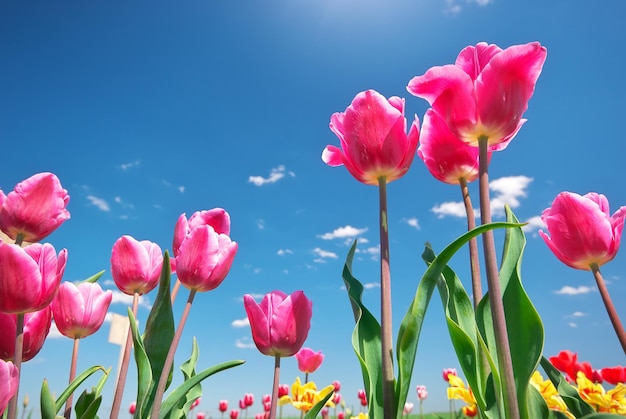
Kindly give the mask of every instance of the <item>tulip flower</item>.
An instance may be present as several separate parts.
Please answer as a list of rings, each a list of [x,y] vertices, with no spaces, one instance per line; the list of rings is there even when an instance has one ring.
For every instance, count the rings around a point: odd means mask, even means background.
[[[460,52],[454,65],[447,65],[430,68],[424,75],[415,77],[408,83],[407,90],[414,95],[427,100],[435,112],[443,118],[454,135],[472,146],[478,146],[478,139],[482,137],[487,139],[489,147],[492,151],[503,150],[519,130],[525,121],[522,116],[526,110],[547,55],[546,49],[537,42],[512,46],[503,50],[497,46],[482,42],[474,46],[468,46]]]
[[[232,409],[230,413],[230,419],[237,419],[239,414],[239,411],[235,409]]]
[[[63,282],[60,286],[54,299],[51,305],[54,320],[56,326],[61,334],[70,338],[84,338],[93,334],[100,328],[104,321],[108,309],[112,299],[112,290],[103,291],[99,284],[95,283],[86,282],[76,285],[70,282]]]
[[[111,273],[116,286],[124,293],[128,295],[133,295],[136,293],[140,295],[146,294],[153,290],[159,283],[163,260],[163,255],[161,249],[158,244],[145,240],[139,241],[128,235],[124,235],[115,242],[112,249],[111,260]]]
[[[622,366],[617,366],[613,367],[606,367],[601,369],[600,373],[603,379],[610,384],[617,385],[618,383],[622,383],[626,384],[626,367]]]
[[[136,402],[131,402],[131,403],[129,407],[129,413],[133,415],[136,411]]]
[[[0,383],[3,385],[0,385],[0,417],[4,413],[9,401],[17,394],[19,379],[19,369],[10,361],[6,362],[0,359]]]
[[[426,386],[422,385],[418,385],[416,388],[416,389],[418,400],[422,401],[426,399],[428,395],[428,390],[427,392]]]
[[[206,414],[202,412],[198,412],[196,415],[196,419],[204,419],[206,418]]]
[[[319,368],[323,361],[324,357],[323,353],[320,351],[316,352],[309,348],[304,347],[300,349],[295,355],[298,363],[298,367],[300,371],[307,374],[315,372]]]
[[[336,380],[332,382],[333,388],[334,386],[334,391],[335,393],[339,392],[341,388],[341,384],[340,381]]]
[[[245,399],[240,399],[239,402],[239,409],[243,410],[247,408],[247,406],[244,400]]]
[[[386,98],[374,90],[368,90],[358,94],[344,113],[336,113],[331,116],[330,129],[340,138],[341,148],[329,144],[323,151],[322,160],[330,166],[344,166],[357,180],[366,184],[378,185],[381,177],[390,182],[403,176],[408,170],[414,158],[419,136],[419,122],[416,118],[407,137],[406,128],[407,124],[404,113],[404,99],[397,97]]]
[[[207,225],[212,227],[217,234],[221,234],[230,235],[230,216],[223,208],[215,208],[214,209],[194,212],[188,220],[184,213],[180,215],[175,227],[173,243],[173,253],[176,258],[178,256],[180,247],[184,239],[191,231],[197,227]]]
[[[248,407],[252,406],[254,403],[254,395],[250,393],[246,393],[244,396],[243,401],[245,406]]]
[[[413,410],[414,406],[414,404],[410,402],[406,402],[403,409],[403,415],[406,416],[410,415]]]
[[[38,173],[17,184],[14,190],[6,196],[0,189],[0,230],[21,245],[22,241],[31,242],[38,242],[50,234],[65,221],[70,218],[70,214],[66,207],[70,199],[67,190],[63,189],[58,178],[53,173]]]
[[[220,400],[218,404],[218,409],[222,414],[228,410],[228,401],[226,400]]]
[[[296,377],[296,381],[292,384],[291,391],[292,395],[283,396],[279,401],[280,405],[290,404],[295,408],[303,412],[307,412],[315,405],[333,391],[333,386],[329,385],[318,391],[316,384],[312,381],[301,385],[300,377]],[[331,400],[326,402],[326,406],[335,407]]]
[[[286,384],[280,384],[278,390],[278,398],[279,398],[285,395],[288,395],[289,391],[289,386]]]
[[[21,359],[24,363],[34,358],[42,348],[50,329],[52,320],[52,312],[50,306],[46,306],[41,310],[34,312],[24,314],[23,339],[22,355]],[[14,359],[17,314],[0,313],[0,359],[7,361]]]
[[[449,382],[449,374],[451,374],[455,376],[457,375],[457,370],[454,368],[444,368],[443,371],[442,375],[444,380],[447,382]]]

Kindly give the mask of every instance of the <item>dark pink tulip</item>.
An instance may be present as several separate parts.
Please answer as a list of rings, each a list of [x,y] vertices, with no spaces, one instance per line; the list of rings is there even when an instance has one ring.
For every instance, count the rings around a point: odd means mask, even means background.
[[[141,294],[147,294],[158,285],[163,262],[163,255],[160,247],[155,243],[146,240],[142,241],[138,241],[130,236],[124,235],[115,242],[112,249],[111,261],[111,273],[117,287],[124,293],[128,295]]]
[[[289,389],[290,391],[289,385],[284,384],[280,384],[278,388],[278,396],[279,400],[280,398],[289,394]]]
[[[298,363],[298,367],[301,372],[308,373],[313,373],[319,368],[323,361],[324,357],[323,353],[320,351],[316,352],[309,348],[301,348],[295,355]]]
[[[333,388],[334,386],[334,392],[337,393],[340,391],[341,386],[340,381],[336,380],[332,382]]]
[[[46,306],[41,310],[24,314],[23,342],[22,359],[23,362],[29,361],[36,356],[41,349],[48,335],[51,326],[52,318],[52,314],[50,306]],[[6,361],[14,359],[15,347],[17,316],[16,314],[0,313],[0,358]]]
[[[386,98],[374,90],[367,90],[356,95],[346,112],[336,113],[331,116],[330,128],[340,139],[341,148],[329,145],[323,150],[322,161],[331,166],[344,166],[357,180],[366,184],[379,185],[379,177],[384,177],[388,183],[401,177],[407,172],[413,160],[419,139],[419,122],[416,117],[407,136],[406,129],[407,124],[404,112],[404,99],[397,97]]]
[[[244,396],[243,400],[246,407],[249,407],[253,405],[254,401],[254,395],[251,393],[246,393]]]
[[[54,247],[50,244],[34,243],[23,248],[14,244],[7,244],[0,242],[0,312],[11,313],[23,313],[37,311],[49,305],[53,298],[59,286],[66,266],[67,250],[63,249],[57,257]]]
[[[134,414],[136,411],[136,402],[132,402],[129,407],[129,412],[130,414]]]
[[[15,395],[18,389],[19,379],[19,372],[17,367],[11,362],[6,362],[0,359],[0,416],[3,414],[9,402]]]
[[[230,235],[230,216],[223,208],[213,208],[215,209],[194,212],[188,220],[183,212],[180,216],[175,226],[173,245],[173,253],[175,257],[178,256],[181,243],[190,232],[197,227],[207,225],[211,226],[217,234],[221,234]]]
[[[70,198],[66,190],[62,188],[59,179],[53,173],[39,173],[17,184],[14,190],[7,195],[0,191],[0,229],[14,241],[20,234],[25,242],[38,242],[50,234],[65,221],[71,217],[66,207]]]
[[[512,46],[503,50],[497,46],[482,42],[474,46],[468,46],[460,52],[454,65],[437,66],[430,69],[423,75],[414,77],[407,86],[409,92],[428,101],[436,113],[444,119],[453,133],[463,141],[476,147],[480,136],[488,137],[488,145],[492,151],[504,149],[525,121],[522,116],[526,110],[547,55],[546,49],[537,42]]]
[[[357,391],[357,395],[360,400],[368,399],[367,398],[367,396],[365,391],[366,390],[360,389]]]
[[[187,288],[201,292],[213,290],[220,285],[228,274],[239,245],[231,239],[228,234],[217,232],[212,225],[200,224],[189,231],[180,244],[176,260],[176,270],[179,281]],[[226,213],[223,217],[227,217]]]
[[[228,401],[226,400],[220,400],[218,406],[219,411],[223,413],[227,411],[228,407]]]
[[[254,342],[261,353],[270,356],[288,357],[294,355],[302,346],[308,335],[312,313],[312,302],[304,295],[303,291],[296,291],[289,296],[281,291],[274,291],[265,295],[261,303],[257,304],[251,295],[244,295],[244,304],[250,324]]]
[[[337,413],[337,419],[345,419],[345,412],[341,411]]]
[[[338,406],[341,401],[341,394],[336,392],[334,394],[332,399],[334,404]]]
[[[196,419],[204,419],[206,418],[206,414],[202,412],[198,412],[196,416]]]
[[[76,285],[70,282],[63,282],[60,286],[54,299],[51,305],[54,321],[60,333],[69,338],[83,338],[91,335],[97,331],[103,323],[112,299],[112,290],[103,291],[99,284],[95,283],[86,282]]]
[[[240,399],[239,402],[239,408],[242,409],[242,410],[247,408],[247,406],[244,400],[245,399]]]
[[[190,407],[190,409],[193,409],[199,405],[201,401],[201,397],[197,397],[192,403]]]
[[[467,145],[452,133],[443,119],[430,108],[426,113],[422,126],[419,147],[417,151],[418,155],[424,162],[428,170],[436,179],[449,184],[459,184],[461,179],[470,182],[476,180],[479,174],[478,148]],[[488,153],[489,159],[492,153]]]
[[[237,419],[239,414],[239,411],[235,409],[232,409],[230,413],[230,419]]]
[[[583,196],[569,192],[562,192],[554,200],[551,207],[543,211],[542,218],[547,227],[548,235],[540,229],[539,234],[558,259],[570,267],[583,270],[590,270],[592,265],[600,266],[612,260],[616,255],[619,248],[626,215],[626,206],[623,206],[611,216],[607,198],[603,195],[595,193],[589,193]]]
[[[443,379],[447,382],[449,382],[449,376],[450,374],[454,376],[458,375],[457,374],[457,370],[454,368],[445,368],[442,373]]]
[[[263,403],[270,402],[271,400],[271,395],[267,394],[265,395],[263,395],[262,400]]]

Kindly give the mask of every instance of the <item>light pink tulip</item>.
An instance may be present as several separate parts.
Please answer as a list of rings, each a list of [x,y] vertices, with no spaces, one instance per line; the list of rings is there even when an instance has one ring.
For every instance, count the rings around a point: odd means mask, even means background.
[[[319,368],[323,361],[324,357],[323,353],[320,351],[316,352],[309,348],[301,348],[295,355],[298,363],[298,367],[301,372],[306,373],[313,373]]]
[[[403,415],[411,415],[409,414],[413,411],[414,405],[414,404],[410,402],[406,402],[403,409]]]
[[[428,395],[428,393],[425,385],[418,385],[416,388],[417,396],[420,401],[422,401],[426,399]]]
[[[34,358],[39,352],[44,344],[50,330],[52,319],[52,314],[50,306],[46,306],[41,310],[24,314],[22,361],[25,362]],[[0,313],[0,358],[6,361],[14,359],[17,322],[17,314]]]
[[[261,303],[257,304],[251,295],[244,295],[244,304],[250,324],[254,342],[261,353],[270,356],[288,357],[294,355],[303,345],[308,335],[312,313],[312,302],[304,295],[303,291],[296,291],[292,294],[288,295],[281,291],[274,291],[265,295]]]
[[[14,190],[6,196],[0,189],[0,229],[14,241],[20,234],[25,242],[38,242],[50,234],[65,221],[70,218],[70,214],[66,207],[70,198],[67,192],[62,186],[58,178],[53,173],[38,173],[16,185]]]
[[[8,244],[0,242],[0,312],[11,313],[23,313],[37,311],[49,305],[53,298],[59,286],[66,266],[67,256],[67,250],[63,249],[58,256],[53,246],[48,243],[43,244],[35,243],[23,248],[14,244]]]
[[[173,253],[175,257],[178,256],[180,246],[185,238],[191,231],[197,227],[207,225],[211,226],[217,234],[221,234],[230,235],[230,216],[223,208],[215,208],[214,209],[194,212],[188,220],[183,212],[180,216],[175,226],[173,245]]]
[[[503,50],[497,46],[482,42],[474,46],[468,46],[460,52],[454,65],[437,66],[430,69],[423,75],[414,77],[407,86],[409,92],[428,101],[435,112],[446,121],[450,130],[463,141],[473,146],[477,146],[479,137],[484,136],[488,138],[488,145],[492,151],[503,150],[525,122],[522,116],[526,110],[547,55],[546,49],[537,42],[512,46]]]
[[[626,206],[622,206],[611,216],[607,198],[603,195],[595,193],[589,193],[583,196],[569,192],[562,192],[554,200],[551,207],[543,211],[542,218],[547,227],[548,235],[540,229],[539,234],[558,259],[570,267],[583,270],[590,270],[592,265],[600,266],[612,260],[616,255],[619,248],[626,215]]]
[[[19,372],[17,367],[11,362],[6,362],[0,359],[0,416],[3,414],[9,402],[15,395],[17,393],[19,381]]]
[[[356,95],[346,112],[336,113],[331,116],[330,129],[339,137],[341,148],[329,144],[322,152],[322,161],[331,166],[344,166],[357,180],[366,184],[378,186],[380,177],[384,177],[388,183],[401,177],[407,172],[413,160],[419,139],[419,122],[416,116],[407,136],[406,129],[407,124],[404,112],[404,99],[397,97],[386,98],[374,90],[367,90]]]
[[[115,242],[112,249],[111,261],[111,273],[117,287],[124,293],[128,295],[141,294],[147,294],[158,285],[163,262],[163,255],[160,247],[155,243],[146,240],[142,241],[138,241],[130,236],[124,235]]]
[[[477,179],[479,172],[478,148],[470,146],[459,139],[450,131],[445,121],[431,109],[426,112],[422,126],[419,147],[417,151],[418,155],[424,162],[428,170],[436,179],[449,184],[459,184],[462,178],[467,182],[471,182]],[[492,153],[488,152],[489,159]]]
[[[83,338],[91,335],[97,331],[103,323],[112,299],[112,290],[103,291],[99,284],[95,283],[86,282],[76,285],[70,282],[63,282],[60,286],[54,299],[51,305],[54,321],[60,333],[69,338]]]
[[[442,373],[443,379],[447,382],[449,382],[449,375],[457,376],[457,370],[454,368],[445,368]]]

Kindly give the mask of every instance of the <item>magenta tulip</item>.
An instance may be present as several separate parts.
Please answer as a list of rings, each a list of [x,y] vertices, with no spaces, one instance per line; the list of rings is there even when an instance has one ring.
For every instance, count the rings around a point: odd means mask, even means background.
[[[9,313],[26,313],[40,310],[50,304],[59,286],[66,266],[67,256],[67,250],[63,249],[58,255],[52,245],[47,243],[43,244],[35,243],[23,248],[14,244],[7,244],[0,242],[0,312]]]
[[[404,112],[404,99],[397,97],[386,98],[374,90],[367,90],[356,95],[349,107],[343,113],[336,113],[331,116],[330,129],[340,138],[341,148],[329,144],[323,151],[322,160],[330,166],[344,166],[358,181],[372,185],[379,185],[379,178],[384,177],[387,183],[402,177],[408,170],[413,160],[419,139],[419,122],[416,117],[407,136],[406,129],[407,124]]]
[[[173,245],[173,253],[175,257],[178,256],[180,246],[187,235],[194,229],[199,226],[208,225],[212,227],[217,234],[221,234],[230,235],[230,216],[223,208],[215,208],[210,210],[200,211],[193,213],[189,220],[186,218],[185,213],[181,214],[175,226]]]
[[[103,323],[112,299],[112,290],[103,291],[99,284],[95,283],[86,282],[76,285],[70,282],[63,282],[60,286],[54,299],[51,305],[54,321],[60,333],[69,338],[83,338],[91,335],[97,331]]]
[[[562,192],[554,200],[551,207],[543,211],[542,218],[547,227],[548,235],[540,229],[539,233],[556,257],[570,267],[583,270],[590,270],[592,265],[600,266],[612,260],[616,255],[619,248],[626,215],[626,206],[623,206],[611,216],[607,198],[603,195],[595,193],[589,193],[583,196],[569,192]]]
[[[316,352],[309,348],[301,348],[295,355],[298,363],[298,367],[301,372],[306,373],[312,373],[318,369],[323,362],[324,356],[321,351]]]
[[[163,255],[160,247],[155,243],[146,240],[142,241],[138,241],[130,236],[124,235],[115,242],[112,249],[111,262],[111,273],[117,287],[124,293],[128,295],[141,294],[147,294],[158,285],[163,262]]]
[[[244,304],[250,324],[254,342],[260,352],[266,355],[284,357],[291,356],[300,350],[308,335],[312,313],[312,303],[302,291],[296,291],[292,294],[288,295],[281,291],[274,291],[265,295],[261,303],[257,304],[251,295],[244,295]]]
[[[217,232],[212,225],[202,224],[192,229],[185,237],[180,245],[176,259],[176,270],[179,281],[188,289],[202,292],[212,290],[219,286],[228,274],[239,245],[231,239],[228,234]]]
[[[4,412],[10,399],[17,393],[19,381],[19,372],[17,367],[11,362],[6,362],[0,359],[0,417]]]
[[[220,400],[218,406],[218,410],[222,413],[226,412],[228,409],[228,401],[226,400]]]
[[[5,196],[0,189],[0,229],[12,239],[16,240],[19,236],[25,242],[38,242],[50,234],[65,221],[71,217],[66,207],[70,198],[66,190],[62,188],[59,179],[53,173],[38,173],[16,185],[14,190]]]
[[[547,55],[546,49],[537,42],[512,46],[503,50],[497,46],[482,42],[474,46],[468,46],[459,54],[454,65],[437,66],[430,69],[423,75],[414,77],[407,86],[409,92],[428,101],[435,112],[446,121],[450,130],[463,141],[473,146],[478,146],[479,137],[486,137],[491,151],[503,150],[525,122],[522,116],[526,110]]]
[[[50,306],[46,306],[41,310],[24,314],[24,318],[22,360],[24,362],[31,360],[38,354],[44,344],[50,330],[52,319],[52,314]],[[6,361],[14,359],[17,322],[17,314],[0,313],[0,358]]]

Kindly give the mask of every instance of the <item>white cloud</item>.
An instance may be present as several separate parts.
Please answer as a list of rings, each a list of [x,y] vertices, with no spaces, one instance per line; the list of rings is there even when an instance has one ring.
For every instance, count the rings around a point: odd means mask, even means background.
[[[331,232],[330,232],[317,236],[325,240],[330,240],[338,238],[353,238],[364,233],[369,229],[365,228],[360,229],[353,227],[349,225],[345,225],[347,226],[337,228]]]
[[[259,176],[249,176],[248,182],[253,184],[257,186],[262,186],[266,184],[276,183],[281,179],[285,177],[287,174],[292,177],[295,177],[295,173],[291,171],[287,171],[284,165],[281,165],[277,167],[270,170],[270,175],[266,178]]]
[[[240,328],[248,326],[250,323],[248,318],[247,317],[243,319],[237,319],[231,322],[231,326],[236,328]]]
[[[577,318],[586,316],[586,313],[580,312],[581,311],[576,311],[570,315],[570,317]]]
[[[338,257],[336,253],[329,251],[324,250],[318,247],[314,249],[313,250],[314,253],[321,258],[330,258],[337,259]]]
[[[489,189],[494,192],[494,196],[491,199],[491,211],[493,216],[504,216],[504,205],[507,204],[513,209],[519,207],[520,203],[519,198],[523,198],[527,196],[527,187],[534,179],[526,176],[521,175],[517,176],[502,177],[489,182]]]
[[[128,295],[118,290],[112,290],[112,299],[111,304],[123,304],[127,306],[131,306],[133,302],[133,295]],[[146,308],[151,310],[152,305],[149,299],[145,295],[139,296],[138,306]]]
[[[244,349],[255,349],[256,347],[254,343],[248,338],[241,338],[243,339],[238,339],[235,341],[235,345],[237,348]]]
[[[463,202],[445,202],[432,208],[431,211],[437,215],[437,218],[444,218],[445,216],[462,217],[466,216],[465,206],[464,206]]]
[[[569,326],[573,328],[576,328],[577,326],[577,324],[573,322],[569,322],[568,325]]]
[[[259,219],[258,221],[257,219],[257,227],[259,230],[263,230],[265,227],[265,221],[263,219]]]
[[[49,332],[47,336],[47,338],[53,339],[60,338],[65,338],[65,336],[61,334],[56,325],[54,321],[52,321]]]
[[[561,290],[553,291],[557,294],[564,295],[574,295],[587,294],[587,293],[595,291],[595,288],[586,286],[581,286],[575,287],[569,286],[565,286],[560,289]]]
[[[181,194],[184,193],[185,189],[185,186],[179,186],[178,189]]]
[[[525,232],[532,232],[542,228],[545,228],[545,223],[542,221],[541,216],[535,216],[526,220],[527,225],[523,226],[522,229]]]
[[[370,255],[377,256],[380,254],[380,246],[373,246],[363,249],[356,248],[356,253],[361,253]]]
[[[289,249],[280,249],[277,251],[277,255],[282,256],[286,255],[287,254],[293,254],[293,251]]]
[[[103,211],[108,212],[110,211],[110,207],[108,203],[103,199],[95,196],[93,195],[88,195],[87,198],[90,202],[91,204],[95,206],[99,209]]]
[[[418,219],[414,217],[411,218],[403,220],[410,226],[418,230],[420,230],[421,229]]]
[[[133,167],[139,166],[140,164],[140,160],[135,160],[135,161],[127,163],[121,164],[119,167],[123,170],[125,171]]]

